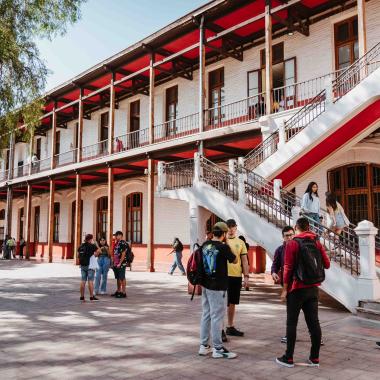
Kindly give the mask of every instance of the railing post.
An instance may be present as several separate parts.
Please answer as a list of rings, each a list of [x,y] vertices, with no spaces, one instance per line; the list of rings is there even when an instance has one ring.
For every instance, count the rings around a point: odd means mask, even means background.
[[[376,299],[380,297],[380,284],[376,272],[375,245],[375,237],[378,230],[371,221],[364,220],[357,225],[355,231],[359,238],[360,264],[360,271],[358,293],[358,299]]]
[[[195,154],[194,152],[194,174],[193,185],[199,184],[200,180],[201,172],[201,157],[197,151]]]
[[[237,160],[235,159],[229,159],[228,162],[228,169],[229,173],[233,174],[231,175],[236,175],[237,167]]]
[[[278,131],[279,135],[279,139],[278,146],[279,147],[283,146],[286,142],[285,125],[285,120],[281,120],[283,121],[281,122]]]
[[[325,80],[324,85],[326,92],[326,104],[330,104],[333,103],[333,87],[331,79],[327,77]]]
[[[274,179],[273,181],[274,197],[276,200],[281,201],[281,197],[282,181],[281,179]]]
[[[158,173],[158,178],[157,191],[159,192],[164,190],[166,186],[166,174],[164,170],[164,164],[166,164],[162,161],[158,161],[157,169]]]
[[[245,187],[245,183],[247,179],[246,176],[244,169],[244,157],[239,157],[238,160],[237,170],[238,180],[238,203],[243,206],[246,206],[247,201]]]

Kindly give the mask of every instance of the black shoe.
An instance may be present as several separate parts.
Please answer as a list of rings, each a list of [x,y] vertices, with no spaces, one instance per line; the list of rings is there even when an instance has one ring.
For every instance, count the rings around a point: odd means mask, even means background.
[[[323,338],[321,338],[321,342],[320,345],[323,346],[325,345]]]
[[[222,342],[228,342],[228,339],[224,330],[223,328],[221,336],[222,338]]]
[[[247,287],[245,287],[246,292],[247,291],[250,291],[250,289],[248,285]]]
[[[227,327],[226,330],[226,334],[232,336],[237,336],[242,337],[244,336],[244,332],[242,332],[238,330],[234,327],[233,326],[231,327]]]
[[[380,342],[376,342],[376,344],[379,348],[380,346]]]
[[[80,301],[85,302],[85,298],[84,297],[80,297]]]
[[[119,293],[117,290],[115,293],[111,294],[112,297],[117,297]]]
[[[280,365],[285,367],[292,368],[294,367],[294,364],[293,359],[289,359],[284,355],[281,357],[276,358],[276,363]]]
[[[281,337],[281,343],[285,343],[286,345],[287,341],[287,337],[285,336],[283,337]]]
[[[118,293],[118,295],[116,295],[116,298],[127,298],[127,297],[126,293],[120,293],[122,292]]]
[[[90,301],[98,301],[99,299],[97,297],[93,296],[94,297],[90,297]]]

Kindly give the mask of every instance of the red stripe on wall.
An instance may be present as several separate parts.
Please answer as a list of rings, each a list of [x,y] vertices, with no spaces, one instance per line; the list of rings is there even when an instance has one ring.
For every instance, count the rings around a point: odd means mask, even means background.
[[[351,119],[345,124],[301,157],[289,167],[274,178],[282,178],[283,186],[287,186],[313,167],[317,165],[321,161],[344,145],[377,120],[380,119],[380,100],[377,100],[365,109]]]

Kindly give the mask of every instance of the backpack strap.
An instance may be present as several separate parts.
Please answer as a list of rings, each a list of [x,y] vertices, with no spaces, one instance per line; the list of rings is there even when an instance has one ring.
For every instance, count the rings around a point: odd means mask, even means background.
[[[195,285],[194,284],[191,298],[191,302],[193,299],[195,294],[195,290],[197,285]]]

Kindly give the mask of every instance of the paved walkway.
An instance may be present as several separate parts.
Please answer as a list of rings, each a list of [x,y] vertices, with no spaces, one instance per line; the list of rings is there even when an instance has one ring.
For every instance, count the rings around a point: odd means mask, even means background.
[[[325,379],[379,379],[380,365],[380,350],[375,349],[374,340],[380,340],[380,323],[359,319],[325,301],[322,302],[320,319],[326,344],[322,349],[320,370],[299,365],[292,369],[279,368],[274,361],[275,356],[283,353],[284,347],[279,341],[284,332],[285,307],[279,301],[279,288],[262,283],[262,277],[255,277],[253,291],[243,292],[242,303],[238,308],[237,326],[246,332],[245,338],[232,338],[227,347],[240,355],[234,360],[217,360],[197,356],[200,309],[200,298],[192,302],[186,292],[186,282],[183,276],[169,276],[165,273],[128,272],[128,299],[115,299],[103,296],[98,303],[80,303],[78,291],[79,269],[70,264],[46,264],[14,261],[10,262],[0,261],[0,379],[48,379],[200,379]],[[296,362],[301,362],[308,356],[309,340],[304,321],[302,317],[295,356]],[[110,292],[115,289],[111,280]]]

